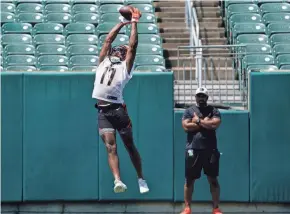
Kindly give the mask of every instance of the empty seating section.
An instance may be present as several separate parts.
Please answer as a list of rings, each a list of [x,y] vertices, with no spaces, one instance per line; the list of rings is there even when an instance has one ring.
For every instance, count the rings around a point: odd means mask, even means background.
[[[278,69],[290,69],[290,1],[284,0],[228,0],[224,2],[225,11],[224,15],[229,43],[234,45],[241,44],[245,45],[245,55],[243,58],[242,67],[245,69],[267,69],[271,70]]]
[[[139,71],[165,71],[165,61],[163,55],[162,42],[157,25],[157,19],[154,14],[155,10],[153,4],[153,0],[1,0],[1,71],[35,71],[58,71],[62,72],[71,71],[96,71],[98,64],[98,56],[106,37],[112,28],[122,19],[118,9],[125,5],[131,5],[138,8],[142,13],[138,26],[138,31],[139,45],[137,51],[137,55],[135,59],[134,70]],[[113,46],[123,44],[128,44],[131,30],[130,25],[126,25],[119,33],[114,41]],[[277,50],[281,56],[283,50]]]

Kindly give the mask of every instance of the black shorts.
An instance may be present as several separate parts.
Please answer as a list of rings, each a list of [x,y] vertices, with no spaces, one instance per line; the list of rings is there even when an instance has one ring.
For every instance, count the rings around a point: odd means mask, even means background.
[[[117,131],[121,132],[126,130],[127,131],[132,129],[132,124],[130,118],[128,114],[127,109],[125,104],[111,104],[107,106],[99,106],[96,104],[95,106],[98,110],[98,123],[100,135],[101,135],[106,132],[113,132]]]
[[[185,174],[186,180],[191,181],[200,178],[202,169],[204,170],[204,174],[205,174],[210,177],[217,177],[219,174],[219,164],[220,154],[218,150],[192,150],[191,149],[192,153],[188,150],[186,151],[185,166]]]

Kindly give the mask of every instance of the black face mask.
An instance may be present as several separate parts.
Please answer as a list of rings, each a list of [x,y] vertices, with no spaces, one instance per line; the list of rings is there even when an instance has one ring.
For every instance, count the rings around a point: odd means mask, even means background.
[[[122,46],[118,46],[111,48],[109,56],[109,58],[111,62],[111,63],[116,64],[114,63],[119,63],[123,60],[124,60],[126,56],[127,50],[125,46],[121,45]],[[113,53],[117,53],[115,52],[119,52],[119,55],[122,57],[117,56],[113,56]]]

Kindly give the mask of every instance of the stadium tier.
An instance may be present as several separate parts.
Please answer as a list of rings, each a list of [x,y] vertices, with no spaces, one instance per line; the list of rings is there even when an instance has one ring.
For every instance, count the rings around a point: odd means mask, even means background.
[[[245,0],[239,1],[235,0],[225,1],[225,21],[229,44],[242,44],[247,45],[246,50],[246,55],[243,59],[243,67],[246,69],[262,68],[275,69],[284,69],[289,68],[290,64],[290,5],[289,1],[253,0]]]
[[[134,70],[137,71],[161,71],[165,70],[165,61],[163,55],[162,41],[159,34],[159,30],[156,23],[155,11],[152,0],[46,0],[2,0],[1,3],[1,70],[8,71],[95,71],[98,61],[98,54],[107,35],[115,24],[120,21],[121,16],[118,10],[124,5],[131,5],[138,8],[142,11],[142,16],[138,24],[139,42]],[[113,45],[128,44],[130,33],[130,26],[126,26],[119,33]]]

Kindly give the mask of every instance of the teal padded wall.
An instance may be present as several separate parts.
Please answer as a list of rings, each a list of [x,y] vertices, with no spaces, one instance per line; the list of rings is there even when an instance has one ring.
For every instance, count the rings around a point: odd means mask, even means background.
[[[23,144],[24,168],[23,193],[24,201],[35,200],[93,200],[98,199],[98,143],[97,120],[97,113],[94,107],[94,101],[91,97],[94,79],[94,74],[80,73],[67,74],[63,73],[24,73],[24,135]]]
[[[156,73],[136,73],[125,89],[124,97],[130,115],[132,120],[135,143],[140,152],[143,164],[144,174],[150,189],[150,193],[142,195],[139,191],[136,173],[132,165],[129,157],[118,135],[117,141],[120,164],[121,175],[123,182],[128,186],[128,191],[122,194],[115,194],[113,191],[113,178],[107,162],[107,152],[100,138],[99,150],[100,156],[99,163],[100,187],[100,200],[154,200],[173,200],[173,117],[173,73]]]
[[[249,201],[249,129],[248,131],[249,120],[247,111],[222,111],[221,109],[222,123],[217,132],[218,144],[219,149],[222,154],[220,164],[220,174],[219,178],[221,189],[221,201],[236,201],[245,202]],[[174,134],[175,132],[174,141],[174,201],[183,201],[184,169],[184,158],[185,150],[186,134],[182,128],[181,124],[183,111],[176,111],[174,117]],[[202,177],[196,182],[193,197],[193,201],[211,201],[211,197],[207,180],[205,175],[202,172]]]
[[[22,101],[23,97],[22,84],[22,73],[1,73],[1,202],[17,202],[22,200],[22,120],[23,116],[22,111]]]
[[[290,93],[290,73],[280,73],[276,72],[258,73],[259,72],[250,74],[250,101],[251,121],[250,125],[251,129],[250,135],[251,165],[250,171],[251,177],[251,201],[262,202],[290,202],[290,184],[289,180],[290,176]]]

